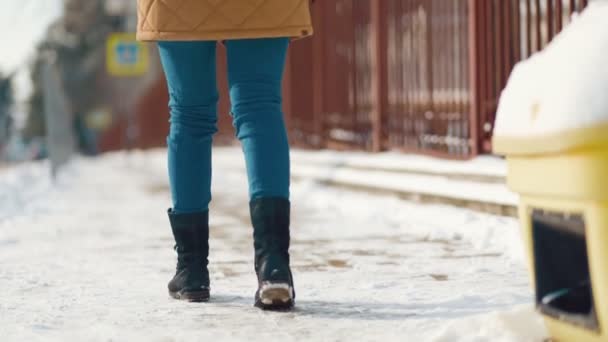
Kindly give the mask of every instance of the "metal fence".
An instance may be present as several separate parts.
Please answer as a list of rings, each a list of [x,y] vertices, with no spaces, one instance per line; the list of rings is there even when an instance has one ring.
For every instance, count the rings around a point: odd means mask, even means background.
[[[430,153],[463,156],[470,154],[469,103],[468,13],[466,0],[455,0],[407,1],[395,0],[389,2],[385,10],[388,25],[386,47],[387,51],[388,77],[388,104],[384,124],[387,141],[383,147]]]
[[[391,149],[450,158],[469,158],[478,154],[491,152],[491,137],[499,96],[515,63],[541,49],[569,22],[572,13],[582,10],[587,4],[587,0],[320,0],[313,4],[313,16],[316,33],[313,38],[294,42],[290,50],[284,85],[284,107],[292,144],[300,147],[348,149],[375,151]],[[224,52],[220,47],[218,62],[219,87],[222,94],[220,105],[220,132],[218,141],[227,142],[233,141],[226,82]],[[161,110],[162,123],[166,128],[166,98],[157,95],[160,88],[156,87],[154,96],[149,97],[155,105],[141,105],[145,109],[140,116],[150,118],[152,107]],[[145,146],[150,146],[154,139],[148,139]],[[164,135],[158,139],[160,144],[164,143]]]
[[[545,47],[571,20],[572,14],[580,11],[587,6],[587,0],[482,0],[480,1],[469,1],[469,13],[473,13],[474,17],[471,22],[472,29],[470,35],[472,39],[471,50],[474,54],[472,61],[472,65],[476,66],[474,70],[474,81],[472,85],[473,92],[471,116],[478,119],[476,124],[472,128],[473,132],[477,132],[478,148],[481,153],[491,153],[491,140],[496,110],[501,92],[515,63],[528,57]]]
[[[370,2],[366,0],[337,0],[335,1],[316,1],[313,11],[317,35],[312,39],[296,42],[291,49],[287,83],[286,111],[292,138],[296,143],[312,147],[349,148],[361,148],[368,149],[372,147],[372,77],[374,73],[372,61]]]
[[[499,96],[515,63],[541,49],[569,22],[571,14],[584,8],[588,2],[583,0],[349,0],[317,1],[313,9],[317,35],[312,39],[294,43],[288,69],[286,107],[292,139],[299,146],[360,149],[373,151],[395,149],[453,158],[466,158],[491,151],[491,136]]]

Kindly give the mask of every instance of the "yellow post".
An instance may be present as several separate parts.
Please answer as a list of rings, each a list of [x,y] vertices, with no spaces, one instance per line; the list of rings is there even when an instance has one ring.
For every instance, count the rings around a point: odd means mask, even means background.
[[[608,125],[571,130],[550,136],[513,138],[497,136],[494,140],[495,151],[507,156],[509,188],[520,194],[519,213],[524,243],[527,251],[530,272],[537,299],[537,307],[544,317],[551,336],[559,341],[593,342],[608,341]]]

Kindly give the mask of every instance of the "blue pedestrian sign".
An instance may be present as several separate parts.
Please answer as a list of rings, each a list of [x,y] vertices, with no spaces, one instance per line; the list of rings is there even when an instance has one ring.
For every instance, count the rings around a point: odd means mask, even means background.
[[[141,42],[137,41],[134,34],[126,33],[114,33],[108,38],[106,51],[107,53],[106,59],[107,70],[110,75],[120,77],[127,77],[140,76],[144,74],[148,71],[149,63],[149,53],[147,45]]]

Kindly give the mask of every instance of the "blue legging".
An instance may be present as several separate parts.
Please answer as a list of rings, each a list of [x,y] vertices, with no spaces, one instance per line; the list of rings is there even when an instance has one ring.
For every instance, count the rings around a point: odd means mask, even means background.
[[[269,197],[289,198],[289,148],[282,110],[281,86],[285,60],[289,42],[287,38],[236,40],[226,41],[228,64],[228,77],[232,107],[233,122],[245,156],[249,185],[250,199]],[[198,41],[194,42],[159,42],[159,50],[170,94],[170,133],[167,139],[169,172],[174,212],[187,213],[207,210],[211,199],[211,161],[212,137],[217,130],[217,112],[218,92],[216,84],[216,42]]]

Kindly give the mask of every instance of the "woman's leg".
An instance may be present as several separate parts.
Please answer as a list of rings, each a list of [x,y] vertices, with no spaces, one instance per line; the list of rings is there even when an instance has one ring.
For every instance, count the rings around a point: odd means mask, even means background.
[[[250,212],[254,232],[255,268],[258,279],[258,289],[255,296],[255,305],[263,309],[289,309],[294,305],[295,295],[292,273],[289,266],[290,222],[289,182],[290,175],[289,148],[282,110],[281,82],[285,65],[286,54],[289,43],[287,38],[274,39],[236,40],[227,42],[228,62],[228,74],[234,124],[245,155],[250,189]]]
[[[207,210],[211,197],[211,158],[212,136],[217,130],[217,111],[218,93],[216,85],[216,42],[160,42],[159,47],[161,59],[169,88],[171,116],[170,123],[170,133],[167,140],[169,172],[174,213],[189,213]]]
[[[232,105],[232,111],[237,137],[241,141],[246,161],[249,183],[249,191],[251,199],[274,197],[289,199],[290,168],[289,147],[282,109],[282,79],[289,40],[285,38],[267,39],[233,40],[226,42],[228,57],[228,75]]]
[[[216,130],[218,93],[216,87],[215,42],[159,42],[159,50],[169,89],[171,115],[170,133],[167,140],[169,172],[173,206],[169,213],[169,217],[176,244],[175,248],[178,258],[176,274],[168,285],[170,295],[178,299],[193,301],[206,301],[210,298],[208,264],[209,243],[208,208],[211,197],[211,155],[212,137]]]

